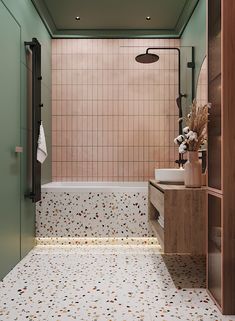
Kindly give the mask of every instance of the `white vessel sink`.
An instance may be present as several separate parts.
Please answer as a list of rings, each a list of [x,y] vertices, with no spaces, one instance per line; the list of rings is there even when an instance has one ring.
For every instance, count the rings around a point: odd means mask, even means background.
[[[183,183],[184,181],[184,169],[180,168],[182,169],[169,168],[171,169],[155,169],[155,180],[159,182],[177,183]]]

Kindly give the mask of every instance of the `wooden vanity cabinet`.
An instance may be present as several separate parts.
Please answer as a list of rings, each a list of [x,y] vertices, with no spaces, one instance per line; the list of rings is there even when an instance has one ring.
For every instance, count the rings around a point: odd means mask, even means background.
[[[182,185],[168,185],[160,184],[153,180],[149,180],[149,196],[148,209],[149,221],[154,233],[158,239],[165,254],[166,253],[195,254],[202,255],[206,253],[206,190],[202,188],[197,188],[189,189]],[[159,224],[158,217],[160,214],[164,219],[164,228]]]

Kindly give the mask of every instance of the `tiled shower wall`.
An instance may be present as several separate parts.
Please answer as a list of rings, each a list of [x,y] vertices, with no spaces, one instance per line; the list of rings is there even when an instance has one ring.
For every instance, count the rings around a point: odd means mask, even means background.
[[[177,157],[177,149],[174,145],[173,140],[178,131],[178,109],[176,105],[178,72],[177,56],[174,51],[162,50],[158,52],[160,58],[158,62],[153,64],[139,64],[134,59],[136,55],[144,52],[148,46],[178,46],[178,41],[158,39],[151,40],[105,39],[60,39],[52,41],[52,82],[53,92],[52,129],[53,181],[143,181],[153,177],[155,168],[174,167],[174,161]]]

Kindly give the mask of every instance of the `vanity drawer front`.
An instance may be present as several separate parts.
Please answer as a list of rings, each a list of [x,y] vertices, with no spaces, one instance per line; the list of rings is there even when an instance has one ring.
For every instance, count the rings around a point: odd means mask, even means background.
[[[164,193],[160,191],[156,188],[154,186],[150,185],[150,201],[162,216],[164,216]]]

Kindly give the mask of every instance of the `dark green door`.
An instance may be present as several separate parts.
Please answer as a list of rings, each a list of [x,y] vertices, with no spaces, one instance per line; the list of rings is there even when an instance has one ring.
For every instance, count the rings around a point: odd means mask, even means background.
[[[20,154],[15,152],[15,148],[20,145],[20,28],[14,19],[0,0],[0,19],[5,28],[0,28],[0,279],[2,279],[14,266],[20,259]]]

